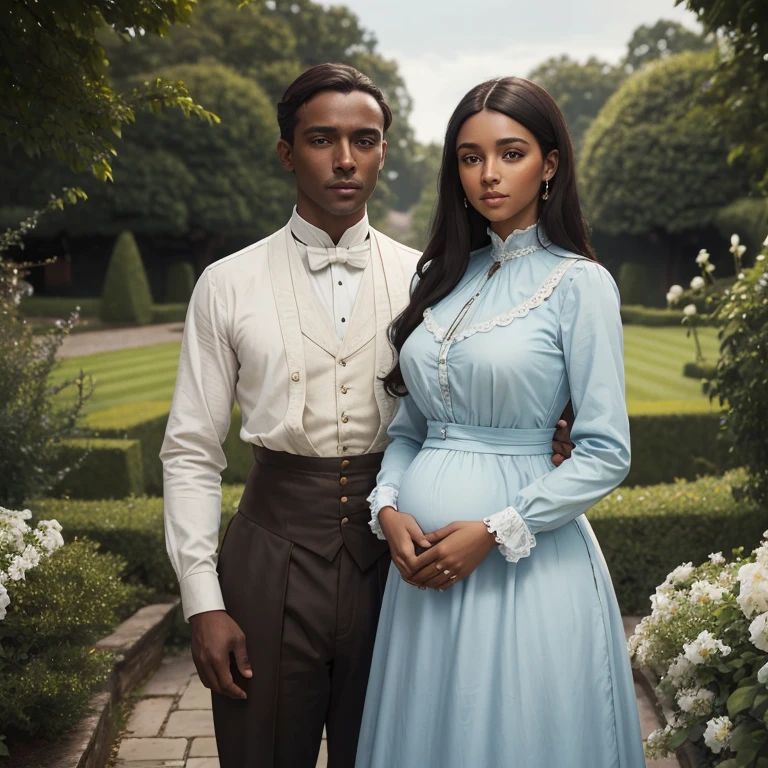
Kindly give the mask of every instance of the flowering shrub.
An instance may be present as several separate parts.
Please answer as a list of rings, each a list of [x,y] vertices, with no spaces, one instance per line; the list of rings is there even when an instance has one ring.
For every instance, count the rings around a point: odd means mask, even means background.
[[[746,558],[736,549],[736,559],[729,563],[720,552],[711,554],[708,562],[695,567],[689,562],[679,566],[669,574],[651,599],[652,613],[641,620],[628,644],[634,667],[647,667],[658,677],[657,694],[672,710],[673,720],[665,728],[656,730],[648,738],[645,751],[650,758],[672,753],[687,741],[704,746],[712,765],[727,768],[762,767],[768,760],[768,541],[764,542]]]

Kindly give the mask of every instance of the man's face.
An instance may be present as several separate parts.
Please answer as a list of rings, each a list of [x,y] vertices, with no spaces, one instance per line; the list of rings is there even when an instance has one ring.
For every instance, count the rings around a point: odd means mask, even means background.
[[[367,201],[375,189],[379,172],[383,168],[386,152],[386,143],[383,138],[384,117],[378,102],[367,93],[356,91],[346,94],[334,91],[323,91],[301,106],[298,112],[293,145],[281,140],[278,145],[278,151],[283,168],[296,174],[299,210],[302,216],[315,225],[323,227],[330,217],[361,218]]]

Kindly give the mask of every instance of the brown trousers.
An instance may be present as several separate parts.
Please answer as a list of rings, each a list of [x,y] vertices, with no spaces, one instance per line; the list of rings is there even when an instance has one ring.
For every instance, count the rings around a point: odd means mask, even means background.
[[[381,454],[337,459],[303,457],[255,448],[255,464],[249,475],[239,509],[226,532],[219,558],[219,576],[227,611],[244,631],[254,677],[245,681],[233,666],[234,681],[247,692],[247,700],[235,700],[213,693],[213,713],[221,768],[315,768],[325,725],[330,768],[353,768],[377,623],[389,562],[387,545],[374,537],[367,524],[371,517],[365,499],[374,486]]]

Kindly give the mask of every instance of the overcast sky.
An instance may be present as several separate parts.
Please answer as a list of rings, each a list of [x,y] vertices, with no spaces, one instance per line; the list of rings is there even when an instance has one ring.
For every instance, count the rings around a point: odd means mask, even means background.
[[[653,23],[661,18],[677,20],[694,29],[698,28],[694,15],[670,0],[485,0],[340,0],[358,15],[364,27],[374,32],[379,42],[379,50],[388,57],[396,59],[415,103],[412,120],[418,140],[441,140],[450,114],[462,96],[474,85],[491,77],[505,75],[525,76],[540,62],[551,56],[565,53],[581,61],[593,55],[610,62],[619,61],[633,30],[639,25]]]

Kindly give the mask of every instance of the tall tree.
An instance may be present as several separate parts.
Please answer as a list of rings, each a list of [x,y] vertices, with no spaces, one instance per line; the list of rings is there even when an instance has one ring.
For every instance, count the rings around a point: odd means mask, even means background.
[[[158,111],[164,107],[179,107],[183,112],[214,120],[215,116],[193,101],[182,83],[151,78],[127,92],[117,92],[107,78],[105,53],[99,37],[111,30],[127,39],[164,34],[172,24],[189,21],[195,0],[82,0],[76,3],[69,0],[9,0],[3,4],[0,30],[0,133],[11,147],[19,145],[30,157],[42,154],[62,160],[78,171],[90,170],[102,179],[110,178],[115,136],[119,136],[124,125],[132,123],[138,110]]]
[[[642,25],[635,29],[627,45],[627,52],[623,62],[625,70],[629,73],[634,72],[644,65],[650,62],[688,51],[702,51],[713,47],[713,42],[700,33],[691,30],[678,22],[662,19],[651,25]]]
[[[667,267],[664,284],[675,282],[681,240],[686,234],[709,225],[718,210],[745,192],[745,181],[727,162],[728,146],[722,135],[702,130],[700,122],[692,115],[693,98],[711,78],[715,63],[713,53],[685,53],[647,66],[627,80],[605,106],[587,133],[579,165],[583,199],[592,225],[606,234],[647,236],[664,253]]]

